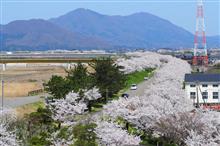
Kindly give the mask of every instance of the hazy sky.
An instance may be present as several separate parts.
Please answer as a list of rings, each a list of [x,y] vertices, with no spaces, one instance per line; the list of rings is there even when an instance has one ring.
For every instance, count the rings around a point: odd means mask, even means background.
[[[190,31],[190,32],[194,32],[195,28],[196,6],[196,0],[119,0],[77,0],[79,1],[73,0],[1,0],[1,24],[6,24],[14,20],[25,20],[33,18],[39,18],[48,19],[52,17],[56,17],[78,8],[87,8],[103,14],[112,15],[127,15],[138,12],[148,12],[158,16],[166,19],[177,25],[182,27]],[[206,25],[207,35],[220,35],[220,0],[204,0],[205,8],[205,21]]]

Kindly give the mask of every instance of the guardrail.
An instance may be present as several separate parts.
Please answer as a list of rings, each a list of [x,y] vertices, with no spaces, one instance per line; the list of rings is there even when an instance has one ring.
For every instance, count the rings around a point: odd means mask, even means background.
[[[18,59],[12,58],[1,58],[0,61],[0,63],[4,63],[2,64],[7,63],[65,63],[80,62],[89,62],[93,61],[93,58],[78,59],[76,58],[45,58],[47,59],[43,58],[29,58],[25,59],[19,58],[21,59],[17,58]]]
[[[0,55],[0,63],[4,64],[9,63],[64,63],[81,62],[85,62],[85,63],[93,61],[93,59],[101,57],[112,57],[114,58],[115,56],[108,55],[100,56],[78,56],[80,57],[72,56],[8,56]]]

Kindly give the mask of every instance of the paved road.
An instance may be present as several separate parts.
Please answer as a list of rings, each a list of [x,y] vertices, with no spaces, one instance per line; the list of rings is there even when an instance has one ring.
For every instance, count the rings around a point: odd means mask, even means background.
[[[142,96],[144,95],[146,90],[148,87],[152,82],[154,78],[153,76],[151,77],[147,80],[145,80],[137,85],[137,90],[132,90],[128,89],[125,93],[129,94],[129,97],[127,98],[137,96]],[[98,112],[93,113],[87,117],[85,118],[87,119],[83,119],[83,122],[87,122],[93,120],[99,119],[100,116],[102,116],[102,111],[98,111]]]
[[[41,100],[43,99],[39,97],[44,96],[42,95],[38,95],[36,96],[20,97],[5,98],[3,102],[4,103],[4,107],[8,108],[11,107],[9,108],[14,108],[28,104],[40,101]],[[2,100],[1,98],[0,105],[2,105]]]
[[[130,89],[125,93],[128,93],[130,97],[137,96],[143,96],[145,94],[145,90],[146,90],[149,84],[151,84],[151,83],[153,79],[153,77],[149,78],[151,79],[145,80],[139,84],[137,86],[137,90],[130,90]]]
[[[9,107],[14,108],[28,104],[40,101],[41,100],[43,100],[39,97],[43,96],[47,96],[45,95],[39,95],[35,96],[21,97],[5,98],[3,104],[4,102],[4,107]],[[147,88],[147,87],[151,82],[153,78],[152,76],[150,79],[144,81],[137,85],[137,90],[129,90],[125,92],[128,93],[130,97],[135,96],[140,96],[144,95],[145,91]],[[0,106],[2,105],[1,100],[0,98]]]

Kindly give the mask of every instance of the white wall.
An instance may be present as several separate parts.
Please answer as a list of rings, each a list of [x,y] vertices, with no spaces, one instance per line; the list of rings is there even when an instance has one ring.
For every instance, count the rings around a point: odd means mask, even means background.
[[[205,103],[220,103],[220,84],[218,84],[218,87],[213,87],[213,83],[209,83],[208,86],[209,87],[202,87],[202,86],[200,83],[198,86],[198,91],[199,103],[204,103],[204,100],[202,98],[202,93],[200,92],[204,92],[207,91],[208,93],[208,99],[205,99]],[[190,87],[190,84],[186,84],[185,86],[185,90],[188,98],[190,99],[190,92],[196,92],[196,87]],[[219,98],[217,99],[213,99],[213,92],[218,92]],[[196,104],[197,100],[197,99],[195,99],[194,101]],[[203,83],[206,84],[208,83]],[[193,99],[192,100],[193,102]]]

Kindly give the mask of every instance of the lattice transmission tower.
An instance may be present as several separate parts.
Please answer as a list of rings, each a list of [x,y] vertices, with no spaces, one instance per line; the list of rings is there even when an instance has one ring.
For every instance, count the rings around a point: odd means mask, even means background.
[[[208,64],[208,58],[206,42],[205,25],[204,15],[204,11],[203,0],[197,0],[196,24],[196,28],[194,42],[194,54],[192,62],[193,65],[203,65],[207,66]]]

